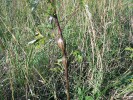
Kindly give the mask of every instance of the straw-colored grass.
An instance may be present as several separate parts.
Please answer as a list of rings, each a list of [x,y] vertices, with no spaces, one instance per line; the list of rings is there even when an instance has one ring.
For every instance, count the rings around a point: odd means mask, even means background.
[[[63,31],[63,37],[65,38],[68,58],[69,73],[70,95],[71,100],[115,100],[120,99],[131,98],[133,91],[133,63],[132,50],[128,50],[124,49],[130,46],[132,39],[132,17],[133,9],[132,0],[57,0],[57,11],[60,24]],[[33,14],[32,9],[34,3],[27,0],[0,0],[0,59],[0,100],[13,100],[22,99],[41,100],[66,100],[64,74],[64,70],[63,66],[61,62],[62,54],[57,45],[56,40],[57,31],[57,27],[48,23],[49,16],[47,12],[48,6],[47,2],[44,0],[40,0]],[[46,39],[45,43],[36,49],[37,45],[28,45],[29,41],[33,40],[37,28]]]

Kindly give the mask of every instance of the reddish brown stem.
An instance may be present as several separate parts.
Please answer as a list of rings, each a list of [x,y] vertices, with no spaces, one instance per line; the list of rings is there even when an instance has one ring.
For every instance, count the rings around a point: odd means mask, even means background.
[[[62,51],[63,55],[62,62],[65,69],[65,74],[66,86],[66,90],[67,100],[70,100],[69,89],[69,84],[68,73],[68,69],[67,56],[65,42],[63,37],[62,32],[58,19],[56,12],[55,10],[55,13],[53,17],[54,17],[56,25],[58,28],[58,38],[57,42],[59,47]]]
[[[58,28],[58,35],[62,37],[60,38],[63,38],[62,32],[58,19],[56,14],[55,21],[55,22]]]
[[[58,19],[56,11],[56,8],[54,8],[54,12],[55,13],[51,14],[55,20],[55,23],[58,28],[58,35],[57,42],[59,47],[62,51],[63,56],[62,61],[65,71],[65,75],[66,85],[66,90],[67,100],[70,100],[69,89],[69,85],[68,72],[68,67],[67,56],[65,42],[63,37],[62,32]],[[50,0],[50,3],[55,5],[55,0]]]
[[[65,69],[65,74],[66,86],[66,90],[67,100],[70,100],[69,89],[69,84],[68,73],[68,69],[67,56],[65,45],[64,39],[63,38],[62,31],[60,27],[60,25],[56,14],[55,21],[55,22],[58,28],[58,42],[57,40],[59,48],[62,50],[63,55],[62,62]]]

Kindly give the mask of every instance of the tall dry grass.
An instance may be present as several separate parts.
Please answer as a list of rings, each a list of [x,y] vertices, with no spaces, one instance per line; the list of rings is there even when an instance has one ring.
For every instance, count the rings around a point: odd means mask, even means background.
[[[131,97],[132,92],[133,88],[133,81],[132,83],[133,76],[132,69],[133,65],[132,58],[130,58],[131,52],[124,49],[130,46],[129,39],[132,32],[131,22],[132,14],[132,0],[88,0],[84,1],[76,0],[57,0],[57,11],[61,27],[63,31],[63,35],[66,41],[69,64],[70,95],[72,100],[84,100],[86,97],[86,100],[109,100],[127,98]],[[60,61],[61,53],[56,44],[55,37],[52,33],[57,34],[57,28],[53,25],[52,27],[48,22],[49,17],[47,13],[48,5],[46,1],[40,0],[33,15],[32,8],[34,3],[32,1],[22,0],[23,1],[17,0],[13,1],[9,0],[1,0],[0,5],[0,63],[0,99],[3,100],[30,99],[39,99],[44,100],[57,99],[66,100],[65,89],[64,70],[62,65]],[[46,41],[44,45],[41,45],[41,49],[36,49],[36,46],[27,46],[28,42],[34,38],[35,30],[39,29],[42,34],[46,37]],[[37,18],[39,19],[38,25],[35,19]]]

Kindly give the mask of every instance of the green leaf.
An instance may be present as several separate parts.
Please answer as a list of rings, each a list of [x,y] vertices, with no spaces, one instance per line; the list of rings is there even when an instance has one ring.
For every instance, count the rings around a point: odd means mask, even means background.
[[[73,54],[76,58],[76,59],[78,62],[82,62],[83,58],[80,52],[76,50],[73,52]]]
[[[126,47],[125,50],[129,51],[133,51],[133,48],[129,47]]]
[[[42,38],[40,39],[35,43],[35,47],[36,49],[40,49],[45,43],[45,38]]]
[[[77,56],[80,52],[76,50],[73,52],[74,57],[75,56]]]
[[[82,62],[83,58],[81,55],[79,55],[77,56],[78,62]]]
[[[78,88],[78,94],[81,95],[82,95],[82,92],[81,88]]]
[[[56,67],[54,68],[50,68],[50,70],[57,73],[57,72],[62,73],[63,73],[63,69],[60,68],[60,67]]]
[[[95,100],[90,96],[85,96],[85,100]]]
[[[131,53],[130,58],[133,58],[133,54],[132,55]]]

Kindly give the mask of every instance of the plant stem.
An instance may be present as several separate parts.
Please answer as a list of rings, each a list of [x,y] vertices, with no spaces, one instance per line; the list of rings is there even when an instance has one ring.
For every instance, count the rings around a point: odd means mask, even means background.
[[[60,38],[62,42],[61,44],[59,40],[58,45],[59,47],[62,51],[63,55],[62,62],[65,69],[65,74],[66,86],[66,90],[67,100],[70,100],[69,89],[69,85],[68,72],[68,67],[67,56],[65,43],[62,33],[62,31],[60,27],[59,20],[58,22],[57,14],[55,18],[54,16],[55,20],[55,22],[58,28],[58,41]]]
[[[63,56],[62,61],[65,71],[65,75],[66,85],[66,90],[67,100],[70,100],[69,90],[69,86],[68,71],[68,67],[67,56],[65,42],[63,37],[62,32],[58,19],[56,11],[56,5],[55,0],[50,0],[50,2],[53,7],[54,8],[50,10],[55,10],[51,12],[54,12],[50,15],[55,19],[55,23],[58,29],[57,43],[59,47],[62,51]]]

